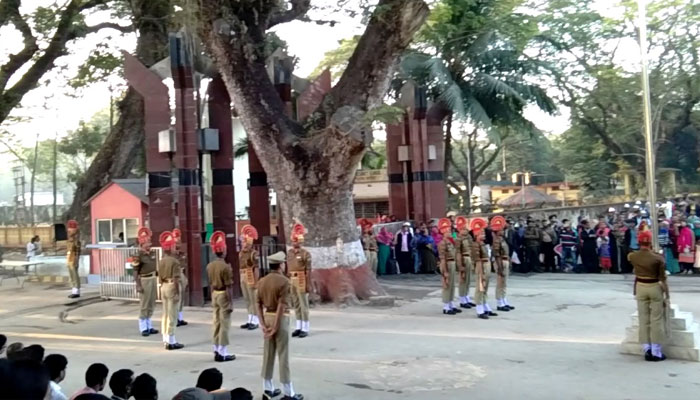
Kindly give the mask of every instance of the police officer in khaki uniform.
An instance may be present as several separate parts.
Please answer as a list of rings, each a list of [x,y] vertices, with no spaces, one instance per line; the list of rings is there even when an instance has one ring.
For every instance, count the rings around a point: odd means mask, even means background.
[[[243,241],[242,248],[239,254],[240,282],[241,291],[247,305],[248,313],[248,319],[246,323],[240,326],[241,329],[253,330],[258,328],[259,324],[256,308],[256,298],[255,289],[259,276],[259,257],[258,253],[253,247],[254,241],[258,239],[258,232],[252,225],[245,225],[241,231],[241,236]]]
[[[268,257],[270,273],[260,280],[257,285],[257,312],[261,321],[264,338],[264,347],[262,371],[264,399],[272,399],[280,394],[280,390],[275,388],[272,380],[276,354],[279,359],[279,373],[284,392],[283,400],[300,400],[304,398],[301,394],[295,393],[291,379],[289,363],[289,316],[287,304],[291,288],[290,281],[282,272],[282,265],[285,260],[285,255],[282,251]]]
[[[66,225],[67,227],[67,264],[72,290],[71,294],[67,297],[72,298],[76,298],[80,297],[80,279],[78,269],[79,271],[79,262],[81,247],[78,225],[77,221],[73,220],[69,220]]]
[[[132,265],[134,273],[134,279],[140,302],[139,329],[143,336],[147,336],[159,333],[159,330],[153,329],[151,320],[155,306],[157,293],[156,266],[156,257],[151,251],[151,238],[152,234],[149,228],[143,227],[137,232],[137,238],[140,245],[140,250],[138,255],[132,258]]]
[[[652,232],[647,230],[638,233],[638,241],[641,250],[630,253],[627,258],[634,267],[635,279],[634,291],[637,302],[639,326],[639,341],[642,345],[646,361],[664,361],[666,357],[662,351],[662,344],[666,338],[664,327],[664,311],[665,303],[670,304],[670,295],[666,277],[665,261],[662,257],[652,252]]]
[[[188,325],[188,322],[184,320],[183,313],[183,309],[185,301],[185,296],[187,292],[188,283],[187,272],[187,258],[185,253],[182,248],[181,237],[181,231],[177,228],[172,230],[172,234],[175,244],[173,255],[177,258],[181,266],[181,273],[179,285],[179,299],[178,306],[177,327]]]
[[[491,309],[487,302],[487,295],[491,266],[489,252],[485,242],[485,229],[488,225],[487,221],[482,218],[473,218],[470,223],[471,230],[475,237],[472,249],[472,259],[474,263],[475,276],[476,280],[476,290],[475,297],[477,317],[483,319],[487,319],[491,316],[498,316]]]
[[[442,290],[443,314],[453,315],[463,312],[454,306],[453,301],[454,298],[455,278],[458,263],[460,270],[462,264],[457,257],[455,241],[451,235],[452,224],[450,219],[446,218],[441,218],[438,223],[438,228],[443,235],[443,239],[438,245],[438,252],[440,260],[440,271],[442,278]]]
[[[291,278],[292,288],[292,301],[294,306],[296,319],[296,330],[292,333],[292,337],[305,338],[309,333],[309,292],[311,285],[311,256],[309,252],[301,247],[304,240],[305,229],[302,224],[296,223],[293,228],[291,235],[291,240],[293,246],[288,255],[288,273]]]
[[[176,350],[185,347],[175,339],[175,330],[177,321],[180,298],[180,279],[182,271],[179,261],[174,257],[172,253],[175,247],[175,241],[171,232],[165,231],[160,235],[159,242],[163,251],[163,255],[158,265],[158,280],[161,285],[161,294],[163,309],[161,324],[161,330],[163,337],[164,346],[166,350]]]
[[[233,310],[233,271],[230,265],[225,261],[226,249],[227,251],[225,233],[218,231],[213,233],[210,239],[212,250],[216,254],[216,259],[209,263],[206,268],[208,278],[212,295],[213,319],[213,337],[214,359],[217,362],[225,362],[235,360],[235,355],[228,354],[230,318]]]
[[[508,244],[504,238],[504,230],[506,226],[506,220],[501,216],[495,216],[491,219],[490,226],[493,233],[492,257],[497,276],[496,289],[497,310],[507,312],[516,308],[509,305],[506,296],[507,279],[510,272],[510,261]]]
[[[378,248],[377,241],[372,229],[373,225],[369,220],[363,219],[360,224],[363,230],[363,234],[361,240],[365,256],[369,267],[372,272],[372,274],[376,276],[377,272],[378,262],[377,254]]]
[[[458,231],[456,246],[458,260],[461,256],[461,265],[459,269],[459,288],[458,293],[460,301],[460,307],[470,309],[476,305],[469,296],[469,289],[471,278],[474,272],[471,256],[472,246],[473,241],[468,229],[468,219],[462,215],[455,218],[455,224]]]

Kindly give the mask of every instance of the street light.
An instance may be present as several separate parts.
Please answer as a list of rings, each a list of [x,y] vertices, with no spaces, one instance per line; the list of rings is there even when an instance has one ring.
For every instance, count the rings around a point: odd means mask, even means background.
[[[638,0],[639,45],[640,49],[641,73],[643,96],[644,128],[645,134],[646,156],[646,173],[648,192],[648,199],[650,206],[650,217],[653,224],[658,224],[656,204],[655,167],[653,140],[652,137],[652,127],[649,83],[647,53],[647,37],[646,14],[646,0]],[[659,249],[658,242],[658,228],[654,225],[652,225],[652,246],[655,251]]]
[[[518,176],[522,176],[521,181],[521,191],[522,209],[525,209],[526,205],[525,197],[525,193],[524,191],[526,183],[529,184],[530,182],[530,177],[532,176],[531,172],[517,172],[512,174],[512,182],[517,185],[518,177]]]

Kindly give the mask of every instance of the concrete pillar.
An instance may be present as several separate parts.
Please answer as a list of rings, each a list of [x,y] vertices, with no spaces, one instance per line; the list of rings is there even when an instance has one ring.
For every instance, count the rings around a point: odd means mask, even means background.
[[[444,146],[442,130],[442,121],[448,112],[439,105],[428,105],[425,91],[408,82],[402,89],[400,104],[407,110],[401,123],[387,126],[387,157],[388,161],[390,213],[395,215],[400,219],[410,219],[421,222],[444,216],[446,205],[446,196],[444,170]]]
[[[226,233],[226,241],[228,250],[226,260],[233,268],[235,278],[239,277],[238,254],[236,240],[235,201],[233,179],[233,140],[231,102],[222,78],[218,76],[210,82],[208,89],[209,126],[219,130],[219,151],[213,152],[211,157],[212,173],[212,198],[214,231],[220,230]],[[240,285],[236,284],[233,291],[240,295]]]
[[[202,221],[200,211],[201,200],[200,191],[200,176],[198,142],[197,136],[198,130],[197,106],[195,98],[194,79],[194,70],[191,57],[180,35],[170,35],[170,54],[172,75],[175,89],[176,105],[176,152],[174,157],[175,165],[178,170],[178,211],[179,227],[182,232],[182,239],[189,265],[189,279],[190,305],[202,306],[204,302],[203,291],[203,270],[201,260],[202,228]]]
[[[170,115],[168,89],[162,82],[160,77],[146,67],[136,58],[128,53],[122,52],[125,59],[125,76],[130,85],[143,97],[144,105],[144,121],[146,168],[147,176],[149,205],[148,224],[153,233],[153,237],[156,241],[162,232],[174,228],[173,202],[174,198],[171,175],[171,163],[168,153],[159,153],[158,144],[158,133],[170,129]],[[141,225],[145,225],[146,221],[141,221]]]

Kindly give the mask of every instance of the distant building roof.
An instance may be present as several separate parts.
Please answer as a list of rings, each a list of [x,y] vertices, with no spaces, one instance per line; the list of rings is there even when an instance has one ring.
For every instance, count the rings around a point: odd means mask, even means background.
[[[557,204],[561,201],[555,197],[549,195],[541,192],[530,186],[526,186],[515,194],[504,199],[499,202],[498,205],[504,207],[522,207],[523,205],[526,207],[540,207],[549,204]]]
[[[145,179],[135,178],[137,179],[115,179],[110,182],[103,187],[96,193],[91,197],[83,204],[87,205],[88,204],[105,190],[113,184],[115,184],[135,197],[145,204],[149,204],[148,198],[146,194],[146,183]]]

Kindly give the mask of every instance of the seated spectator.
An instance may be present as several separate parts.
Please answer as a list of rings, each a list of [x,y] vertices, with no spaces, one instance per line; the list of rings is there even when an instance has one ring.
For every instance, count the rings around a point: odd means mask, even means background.
[[[23,344],[19,342],[16,342],[11,344],[7,347],[6,354],[7,359],[11,361],[21,360],[24,356],[23,352],[24,348]]]
[[[78,391],[71,396],[70,400],[76,400],[77,397],[83,394],[97,394],[105,388],[109,371],[105,365],[100,363],[94,363],[88,367],[85,376],[86,387]]]
[[[109,382],[109,386],[112,392],[111,400],[127,400],[130,396],[131,389],[134,379],[134,371],[127,369],[121,369],[112,374]]]
[[[144,373],[136,377],[132,385],[131,392],[131,396],[136,400],[158,400],[157,384],[156,380],[150,374]]]
[[[67,396],[63,394],[59,383],[65,379],[67,363],[66,357],[60,354],[50,354],[44,359],[43,364],[48,371],[50,380],[49,384],[50,386],[47,400],[66,400]]]
[[[0,335],[0,356],[4,352],[7,341],[7,337],[5,335],[1,334]]]
[[[231,392],[231,400],[253,400],[253,396],[251,392],[244,388],[240,387],[239,388],[233,389]]]
[[[27,359],[34,361],[38,363],[42,363],[44,358],[45,350],[42,345],[34,344],[29,346],[28,346],[23,349],[24,356],[22,358]]]
[[[16,361],[0,360],[0,400],[29,400],[44,399],[49,389],[49,375],[47,371],[41,364],[31,360],[21,359]]]
[[[210,368],[202,371],[198,378],[197,382],[196,387],[206,390],[207,392],[211,392],[220,389],[223,383],[223,376],[221,372],[216,368]]]
[[[188,388],[179,392],[172,400],[212,400],[213,398],[211,394],[205,390],[201,388]]]

